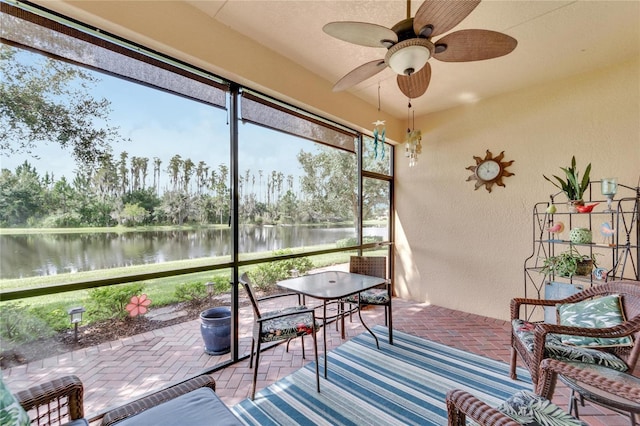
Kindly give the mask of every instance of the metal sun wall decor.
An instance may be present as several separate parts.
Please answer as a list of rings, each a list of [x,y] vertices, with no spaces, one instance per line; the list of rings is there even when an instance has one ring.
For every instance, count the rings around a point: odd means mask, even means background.
[[[514,160],[503,162],[504,155],[504,151],[494,158],[491,152],[487,148],[485,158],[475,156],[473,157],[477,164],[465,168],[474,173],[465,180],[470,181],[475,180],[475,191],[484,184],[487,191],[490,193],[494,184],[504,187],[503,178],[515,175],[505,169],[513,164]]]

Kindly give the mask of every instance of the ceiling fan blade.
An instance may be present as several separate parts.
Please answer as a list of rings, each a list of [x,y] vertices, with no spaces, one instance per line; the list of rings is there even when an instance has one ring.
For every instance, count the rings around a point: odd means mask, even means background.
[[[355,44],[368,47],[385,47],[394,44],[398,41],[396,33],[390,29],[380,25],[370,23],[346,21],[344,22],[332,22],[327,24],[323,27],[323,31],[332,37]]]
[[[334,85],[333,90],[335,92],[342,91],[347,89],[377,74],[386,68],[387,66],[384,59],[379,59],[364,64],[354,69],[343,77]]]
[[[481,0],[458,0],[454,1],[446,0],[425,0],[423,4],[418,9],[414,18],[414,32],[419,35],[424,27],[428,25],[434,26],[429,35],[423,34],[427,37],[430,37],[445,33],[453,28],[471,13],[479,4]]]
[[[436,52],[438,51],[437,46],[445,44],[447,49],[442,52],[433,54],[435,59],[447,62],[461,62],[476,61],[494,58],[505,55],[513,51],[517,45],[517,40],[505,34],[493,31],[472,29],[473,30],[462,30],[454,32],[445,36],[436,42]]]
[[[427,90],[431,76],[431,68],[428,62],[421,70],[410,75],[397,75],[397,84],[403,94],[412,100],[423,95]]]

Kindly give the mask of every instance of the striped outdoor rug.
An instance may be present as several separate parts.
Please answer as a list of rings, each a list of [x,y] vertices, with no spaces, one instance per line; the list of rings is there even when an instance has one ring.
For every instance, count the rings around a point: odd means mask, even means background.
[[[530,376],[523,368],[518,370],[519,382],[509,379],[509,365],[400,332],[394,332],[394,346],[388,345],[387,328],[376,326],[374,331],[380,340],[380,350],[376,349],[374,340],[369,333],[363,333],[328,353],[328,381],[323,378],[322,357],[320,357],[321,393],[316,392],[313,362],[257,393],[254,401],[247,399],[232,407],[233,412],[248,425],[431,425],[447,425],[445,395],[448,390],[456,388],[465,389],[495,407],[518,389],[531,389]]]

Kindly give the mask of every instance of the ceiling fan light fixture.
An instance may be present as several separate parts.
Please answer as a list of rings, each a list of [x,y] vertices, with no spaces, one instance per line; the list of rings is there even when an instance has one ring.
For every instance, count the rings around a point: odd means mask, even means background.
[[[390,68],[399,75],[409,75],[422,69],[432,55],[434,48],[433,43],[426,39],[414,38],[399,42],[391,47],[388,51],[385,57],[385,61]]]

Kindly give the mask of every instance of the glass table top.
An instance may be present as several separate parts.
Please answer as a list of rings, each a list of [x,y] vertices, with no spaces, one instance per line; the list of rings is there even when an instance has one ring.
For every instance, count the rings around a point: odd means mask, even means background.
[[[278,282],[278,286],[301,294],[320,299],[339,299],[377,286],[385,283],[386,279],[377,277],[346,272],[338,271],[325,271],[289,279]]]
[[[560,379],[571,388],[589,399],[629,411],[640,412],[640,405],[634,402],[613,394],[601,388],[585,383],[581,382],[576,379],[559,375]],[[576,362],[566,362],[566,363],[580,368],[580,369],[599,374],[605,378],[612,380],[620,384],[635,388],[640,387],[640,378],[624,372],[622,372],[603,366],[592,364]]]

